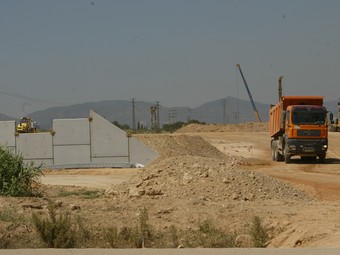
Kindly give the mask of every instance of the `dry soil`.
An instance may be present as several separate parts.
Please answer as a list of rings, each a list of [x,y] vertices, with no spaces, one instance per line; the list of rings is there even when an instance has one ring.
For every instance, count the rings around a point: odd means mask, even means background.
[[[135,135],[143,142],[159,152],[160,157],[144,168],[138,169],[82,169],[46,171],[42,180],[45,198],[16,198],[0,197],[0,210],[12,210],[24,216],[34,212],[42,215],[46,213],[47,198],[57,200],[62,208],[69,210],[75,205],[77,209],[70,213],[81,213],[89,226],[104,227],[112,225],[127,225],[137,220],[141,208],[146,207],[149,212],[150,223],[158,228],[166,229],[173,225],[182,229],[195,228],[203,219],[210,219],[229,230],[246,231],[252,217],[259,216],[270,231],[272,237],[267,247],[340,247],[340,133],[330,133],[328,155],[324,164],[314,163],[304,163],[298,158],[293,158],[292,163],[272,162],[269,147],[270,141],[266,124],[247,123],[240,125],[190,125],[173,134]],[[0,228],[3,236],[10,235],[15,238],[35,232],[30,224],[14,224],[0,221]],[[89,190],[99,190],[97,199],[90,199],[77,195],[61,195]],[[22,246],[32,247],[35,243],[27,237],[27,241],[21,240]]]

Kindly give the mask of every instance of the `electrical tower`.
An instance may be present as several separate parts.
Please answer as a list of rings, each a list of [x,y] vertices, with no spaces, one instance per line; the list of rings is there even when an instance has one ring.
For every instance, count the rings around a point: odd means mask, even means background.
[[[175,123],[175,120],[177,116],[177,112],[174,108],[174,110],[169,110],[168,112],[168,116],[169,124],[171,124]]]
[[[157,132],[159,132],[160,128],[160,108],[159,101],[158,101],[155,103],[157,104],[150,107],[151,117],[151,129]]]

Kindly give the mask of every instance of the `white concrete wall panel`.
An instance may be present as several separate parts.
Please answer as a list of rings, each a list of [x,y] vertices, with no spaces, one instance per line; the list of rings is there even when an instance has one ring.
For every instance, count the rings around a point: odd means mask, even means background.
[[[0,146],[9,146],[7,147],[15,146],[15,121],[0,121]]]
[[[18,154],[22,154],[22,156],[26,159],[32,160],[33,159],[52,159],[53,157],[52,142],[52,136],[49,132],[43,133],[28,133],[20,134],[20,135],[16,137],[17,151]]]
[[[139,163],[145,165],[146,165],[155,159],[159,156],[159,154],[151,149],[151,148],[147,146],[142,142],[133,137],[131,137],[129,143],[130,141],[130,162],[133,163]]]
[[[53,120],[53,129],[55,132],[54,137],[49,133],[19,134],[19,136],[15,136],[15,121],[0,121],[0,145],[5,145],[16,153],[21,153],[26,162],[34,161],[36,165],[42,164],[47,166],[52,165],[82,164],[97,163],[138,163],[146,165],[158,157],[158,153],[153,150],[135,138],[128,138],[125,131],[120,129],[99,115],[90,110],[90,119],[86,118],[74,119],[63,119]]]
[[[54,165],[75,164],[90,163],[90,145],[72,145],[70,146],[54,146]]]
[[[90,144],[90,139],[89,120],[84,118],[77,119],[63,119],[53,120],[53,130],[55,131],[54,140],[54,145],[79,145]]]
[[[128,156],[128,139],[126,135],[126,132],[120,129],[99,115],[92,111],[90,111],[90,117],[92,118],[91,125],[91,149],[92,157],[96,158],[113,156],[116,157],[123,157]]]

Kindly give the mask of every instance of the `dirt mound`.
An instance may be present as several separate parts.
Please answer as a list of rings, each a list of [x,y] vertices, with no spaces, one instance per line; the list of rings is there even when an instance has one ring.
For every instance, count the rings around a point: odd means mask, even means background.
[[[209,124],[205,125],[197,124],[190,124],[181,128],[175,132],[178,133],[184,133],[205,132],[267,132],[268,130],[268,123],[248,122],[250,123],[234,124],[229,124],[225,125],[217,124]]]
[[[210,144],[202,138],[198,136],[178,135],[156,135],[140,135],[136,137],[141,140],[141,141],[155,150],[160,154],[160,158],[156,161],[162,160],[165,158],[180,156],[199,156],[207,158],[218,158],[231,161],[231,159],[215,147]]]
[[[174,198],[182,198],[199,199],[207,201],[238,200],[253,200],[284,199],[311,200],[306,194],[283,182],[268,176],[255,172],[246,170],[242,170],[237,161],[231,156],[225,155],[200,137],[196,137],[183,135],[160,135],[148,137],[144,136],[142,140],[161,153],[161,157],[151,165],[140,171],[138,175],[128,182],[123,189],[127,190],[126,194],[137,197],[150,196],[158,196]]]
[[[198,156],[184,157],[171,157],[152,165],[142,171],[128,183],[129,196],[159,196],[175,198],[183,198],[198,199],[206,201],[241,200],[245,201],[277,199],[311,200],[306,194],[279,180],[251,171],[235,168],[230,164],[215,158],[205,158]]]

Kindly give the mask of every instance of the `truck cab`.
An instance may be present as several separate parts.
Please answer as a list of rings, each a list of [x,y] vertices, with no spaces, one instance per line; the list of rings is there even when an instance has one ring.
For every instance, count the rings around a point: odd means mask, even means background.
[[[309,157],[310,158],[315,158],[317,157],[323,162],[325,158],[328,146],[327,111],[325,107],[313,105],[293,105],[288,107],[284,113],[285,119],[285,132],[283,136],[284,140],[283,149],[283,154],[286,161],[289,161],[289,158],[297,155],[302,157],[302,159]]]
[[[277,104],[272,106],[269,113],[269,133],[272,138],[271,142],[272,158],[275,161],[280,161],[284,160],[287,164],[291,161],[291,157],[295,156],[299,156],[303,159],[311,159],[315,160],[318,156],[320,162],[324,162],[328,146],[328,133],[327,110],[323,105],[323,96],[282,96]]]

